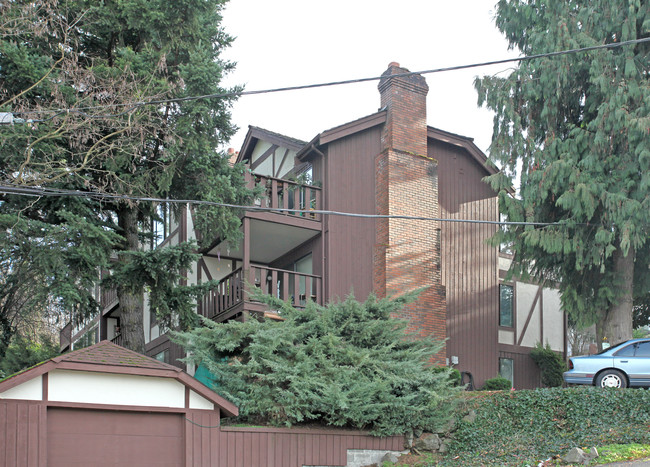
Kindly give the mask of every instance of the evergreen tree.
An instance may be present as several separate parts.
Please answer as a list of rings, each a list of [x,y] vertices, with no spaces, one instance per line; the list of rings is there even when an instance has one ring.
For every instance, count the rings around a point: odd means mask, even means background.
[[[245,204],[250,193],[244,186],[241,168],[232,169],[218,149],[234,132],[229,113],[232,98],[187,98],[226,92],[218,83],[234,65],[221,59],[220,53],[232,40],[219,26],[224,0],[137,0],[96,2],[92,0],[18,0],[0,3],[2,17],[0,49],[0,110],[21,119],[10,125],[0,125],[0,183],[13,186],[33,186],[140,197],[190,199]],[[0,211],[17,221],[43,223],[54,229],[70,229],[70,216],[82,217],[90,228],[99,228],[116,235],[95,240],[96,254],[84,276],[66,276],[67,283],[77,291],[86,286],[85,277],[109,266],[115,273],[111,284],[117,288],[121,312],[121,329],[125,347],[144,352],[143,307],[144,286],[151,287],[153,304],[160,304],[168,325],[176,321],[170,316],[190,310],[189,302],[195,294],[187,290],[176,295],[172,309],[157,292],[168,292],[179,283],[183,271],[195,258],[188,247],[178,246],[176,252],[143,251],[142,245],[153,236],[151,221],[158,213],[156,204],[119,198],[29,198],[4,194],[1,200]],[[202,206],[194,211],[195,226],[207,243],[216,237],[237,238],[240,219],[231,209]],[[79,295],[77,302],[68,304],[72,310],[89,312],[97,308],[88,293]],[[165,264],[160,255],[176,258],[177,262]],[[108,262],[110,251],[117,252],[117,262]],[[14,230],[8,229],[5,237],[11,243]],[[61,252],[70,251],[71,245],[60,244]],[[43,229],[42,241],[47,243],[49,233]],[[150,105],[138,105],[142,102],[156,101]]]
[[[310,301],[304,310],[296,310],[291,305],[270,297],[257,297],[279,311],[283,321],[272,320],[214,323],[205,319],[205,326],[174,335],[190,354],[189,361],[203,365],[215,378],[214,389],[239,407],[241,417],[247,421],[289,425],[308,422],[369,429],[375,434],[390,435],[417,429],[434,429],[445,425],[453,405],[453,396],[459,388],[453,388],[449,371],[435,371],[431,363],[443,344],[407,334],[405,321],[395,319],[390,316],[416,297],[414,293],[394,300],[370,298],[363,304],[350,297],[343,302],[321,307]]]
[[[559,226],[537,227],[511,227],[495,240],[513,243],[516,253],[513,273],[525,277],[531,274],[559,284],[564,308],[582,325],[597,323],[598,340],[621,341],[632,337],[633,303],[650,291],[650,225],[650,146],[648,142],[650,103],[650,42],[522,62],[506,77],[486,77],[475,80],[480,103],[496,112],[490,156],[504,168],[504,172],[488,179],[498,191],[501,208],[510,221],[558,222]],[[573,0],[499,0],[495,23],[508,39],[510,47],[528,55],[646,38],[650,36],[650,11],[647,0],[596,0],[588,2]],[[510,196],[507,191],[517,174],[520,178],[520,196]]]

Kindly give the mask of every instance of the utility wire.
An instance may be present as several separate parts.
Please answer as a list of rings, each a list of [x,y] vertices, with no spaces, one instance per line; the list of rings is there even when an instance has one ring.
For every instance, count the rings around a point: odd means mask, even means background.
[[[420,221],[429,221],[494,225],[508,225],[555,226],[566,225],[559,222],[548,223],[538,222],[497,221],[430,217],[397,215],[365,214],[326,210],[310,210],[287,208],[276,208],[256,206],[248,206],[199,200],[189,200],[143,197],[115,194],[77,191],[73,190],[58,190],[43,188],[20,187],[4,185],[0,185],[0,193],[14,195],[43,197],[47,196],[54,197],[79,197],[88,198],[100,201],[111,200],[133,201],[159,203],[201,205],[231,208],[245,211],[266,212],[284,212],[308,215],[340,216],[344,217],[378,219],[396,219]],[[579,223],[575,225],[587,225]]]
[[[111,104],[68,109],[46,110],[39,111],[31,110],[14,112],[18,114],[48,113],[55,112],[53,116],[39,120],[31,120],[31,122],[43,122],[67,113],[76,113],[88,118],[115,118],[126,114],[137,108],[150,105],[157,105],[207,99],[244,96],[310,89],[360,83],[381,80],[383,76],[369,77],[328,82],[249,91],[236,91],[178,98],[160,99],[151,100],[128,104]],[[528,56],[482,62],[396,74],[387,76],[386,78],[404,77],[453,71],[501,64],[530,61],[536,59],[560,56],[603,49],[610,49],[650,42],[650,37],[645,38],[599,45],[538,54]],[[109,115],[89,114],[84,111],[118,107],[128,107],[124,111]]]

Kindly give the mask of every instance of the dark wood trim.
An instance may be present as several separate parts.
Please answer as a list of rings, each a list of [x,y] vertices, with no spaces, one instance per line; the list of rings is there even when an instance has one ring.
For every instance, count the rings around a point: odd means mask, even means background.
[[[130,375],[147,376],[178,379],[178,374],[183,371],[179,368],[173,367],[169,364],[170,369],[162,369],[122,366],[90,363],[70,362],[60,362],[56,367],[57,370],[68,370],[81,371],[95,373],[125,374]]]
[[[119,411],[152,412],[170,413],[187,414],[190,409],[182,407],[169,407],[147,406],[126,405],[112,404],[83,403],[71,402],[48,401],[46,404],[47,407],[74,408],[83,409],[89,409]]]
[[[518,336],[517,345],[521,345],[524,337],[535,310],[535,308],[539,299],[543,289],[542,286],[538,286],[538,290],[536,294],[530,309],[524,326],[522,330],[520,335]]]
[[[254,170],[274,153],[279,146],[275,144],[272,144],[270,148],[265,151],[255,162],[251,162],[250,166],[251,170]]]
[[[6,391],[46,373],[57,367],[56,361],[51,360],[32,368],[0,382],[0,393]]]
[[[197,278],[199,283],[201,283],[202,275],[203,272],[205,272],[208,281],[214,280],[206,264],[202,256],[202,258],[200,258],[198,262],[197,273]]]
[[[185,386],[184,403],[184,407],[187,409],[191,408],[190,407],[190,388],[187,386]]]
[[[488,162],[488,160],[484,153],[475,145],[472,138],[470,138],[443,131],[432,127],[427,127],[427,137],[439,141],[465,149],[480,166],[489,174],[494,174],[498,172],[497,168]]]
[[[222,255],[224,254],[219,255],[208,253],[203,253],[202,256],[211,258],[215,258],[219,260],[242,261],[241,260],[243,259],[230,256]]]
[[[287,148],[285,151],[281,161],[276,171],[274,171],[274,177],[278,178],[280,177],[280,173],[285,162],[289,153],[289,149]]]
[[[519,354],[529,354],[533,347],[528,347],[515,344],[516,345],[508,344],[503,344],[498,344],[498,349],[499,353],[504,352],[514,353]]]
[[[539,338],[542,348],[544,345],[544,288],[540,284],[539,289]]]
[[[298,427],[286,428],[267,426],[251,426],[247,427],[222,425],[220,430],[230,432],[244,432],[267,433],[309,434],[326,434],[333,435],[356,436],[372,436],[369,431],[359,430],[350,430],[339,428],[304,428]]]
[[[49,382],[48,373],[44,373],[41,378],[42,378],[42,400],[46,402],[47,400],[48,402],[48,398]]]
[[[384,110],[379,112],[328,130],[320,134],[319,145],[326,144],[331,142],[373,127],[385,123],[387,118],[387,111]]]
[[[290,216],[281,213],[267,212],[254,212],[250,211],[245,213],[245,218],[259,220],[261,221],[287,225],[317,231],[322,231],[322,222],[317,219],[310,219],[302,217]]]
[[[160,244],[159,244],[154,248],[160,248],[164,247],[169,243],[170,243],[172,237],[176,236],[174,235],[179,235],[180,238],[180,229],[177,225],[177,228],[176,228],[169,233],[163,240]]]

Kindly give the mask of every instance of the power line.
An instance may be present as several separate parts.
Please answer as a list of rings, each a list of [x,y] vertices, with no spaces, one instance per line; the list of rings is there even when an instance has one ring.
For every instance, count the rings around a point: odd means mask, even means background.
[[[191,200],[162,198],[140,197],[127,195],[69,190],[41,188],[19,187],[7,185],[0,185],[0,193],[24,196],[44,197],[49,196],[90,198],[99,201],[109,200],[114,201],[131,201],[176,204],[204,205],[237,209],[245,211],[268,212],[285,212],[294,214],[336,216],[372,219],[394,219],[420,221],[431,221],[453,223],[464,223],[489,225],[546,226],[557,226],[566,225],[559,222],[548,223],[538,222],[497,221],[430,217],[397,215],[365,214],[326,210],[310,210],[287,208],[275,208],[256,206],[248,206],[199,200]],[[575,225],[587,225],[579,223]]]
[[[33,110],[19,111],[15,114],[25,115],[37,113],[54,113],[54,115],[45,119],[31,120],[31,122],[44,122],[63,114],[76,113],[88,118],[104,119],[109,118],[115,118],[126,114],[140,107],[152,105],[157,105],[207,99],[244,96],[292,91],[352,84],[381,80],[383,76],[369,77],[336,81],[249,91],[235,91],[195,96],[189,96],[180,98],[158,99],[126,104],[112,104],[66,109],[46,110],[37,111]],[[528,56],[459,65],[390,75],[390,78],[430,74],[482,67],[503,64],[529,61],[542,58],[546,58],[605,49],[610,49],[650,42],[650,37],[638,39],[559,51],[536,54]],[[124,111],[109,115],[89,114],[84,111],[118,107],[128,107]]]

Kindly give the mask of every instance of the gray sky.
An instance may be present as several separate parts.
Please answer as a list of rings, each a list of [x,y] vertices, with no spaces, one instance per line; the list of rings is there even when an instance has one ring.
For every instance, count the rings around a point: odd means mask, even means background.
[[[223,82],[227,85],[244,84],[247,90],[253,90],[379,76],[393,60],[411,71],[415,71],[515,57],[493,22],[495,0],[231,0],[224,12],[223,28],[237,39],[223,57],[237,62],[237,69]],[[310,90],[293,91],[264,95],[243,96],[233,106],[233,121],[241,128],[229,145],[239,151],[249,124],[308,141],[319,132],[378,111],[379,97],[376,81]],[[474,76],[507,72],[508,65],[425,75],[430,90],[427,98],[428,125],[474,138],[478,147],[487,152],[491,137],[492,115],[487,110],[478,108],[473,82]]]

